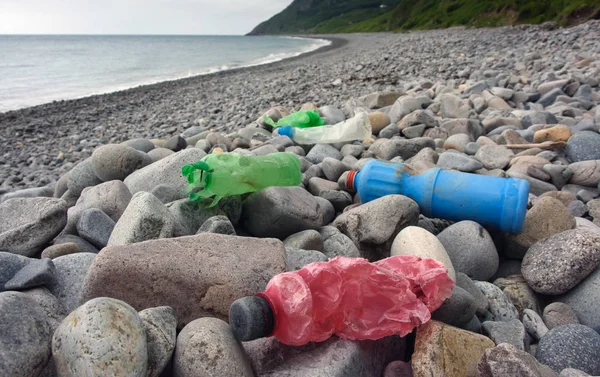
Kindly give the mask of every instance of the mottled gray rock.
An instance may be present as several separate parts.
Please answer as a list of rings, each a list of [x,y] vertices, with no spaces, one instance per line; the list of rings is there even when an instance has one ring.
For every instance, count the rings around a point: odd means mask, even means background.
[[[467,155],[474,156],[481,147],[482,146],[474,142],[470,142],[465,145],[464,151]]]
[[[421,109],[419,101],[412,97],[408,96],[404,96],[397,99],[390,110],[388,114],[392,124],[396,123],[403,118],[409,114],[416,110]]]
[[[489,303],[488,312],[484,319],[487,321],[508,321],[519,318],[518,311],[507,296],[503,293],[501,289],[489,282],[475,281],[475,284],[487,298]]]
[[[3,266],[0,269],[0,293],[4,288],[4,284],[11,279],[12,279],[15,274],[29,263],[34,260],[20,255],[11,253],[5,252],[0,251],[0,266]]]
[[[135,310],[125,302],[105,297],[91,300],[75,310],[66,317],[55,332],[52,341],[52,352],[56,367],[59,376],[70,377],[110,375],[119,376],[146,377],[148,354],[146,334],[141,319]]]
[[[311,343],[301,347],[287,346],[277,341],[274,337],[257,339],[253,341],[242,343],[249,358],[256,376],[275,377],[342,377],[346,376],[381,377],[386,365],[395,360],[405,352],[405,340],[397,336],[391,336],[374,341],[352,341],[333,337],[321,343]],[[279,355],[275,361],[272,355]]]
[[[323,240],[321,236],[317,230],[310,230],[302,231],[291,235],[283,241],[285,248],[291,248],[310,250],[323,251]]]
[[[583,132],[578,132],[569,138],[566,149],[567,155],[572,162],[577,162],[591,160],[600,160],[600,134],[589,131],[581,131]]]
[[[424,130],[425,132],[426,127],[423,123],[418,125],[411,126],[405,128],[401,131],[404,136],[409,139],[415,138],[423,136]]]
[[[315,144],[311,149],[306,156],[306,159],[314,164],[318,164],[324,161],[325,158],[329,157],[338,160],[342,160],[343,156],[339,150],[328,144]]]
[[[472,172],[479,169],[483,167],[482,163],[461,153],[453,153],[448,152],[440,154],[437,166],[446,169],[453,169],[458,170],[464,172]]]
[[[360,257],[360,253],[357,247],[349,237],[339,231],[336,227],[330,226],[325,226],[319,230],[321,236],[323,240],[323,252],[329,259],[339,256],[354,258]]]
[[[164,148],[177,152],[187,147],[187,144],[186,139],[178,135],[173,136],[164,142],[163,148]]]
[[[426,230],[422,228],[414,226],[408,226],[399,232],[392,243],[391,250],[391,256],[400,255],[414,255],[423,258],[430,258],[442,263],[447,270],[450,278],[456,282],[456,276],[455,271],[449,256],[438,238]]]
[[[482,323],[482,327],[484,334],[491,338],[497,346],[502,343],[507,343],[519,350],[525,351],[525,328],[521,322],[517,319],[515,319],[508,321],[486,321]]]
[[[351,205],[353,200],[352,196],[348,193],[344,191],[330,190],[326,190],[319,193],[319,197],[323,198],[329,201],[332,205],[336,212],[342,212],[347,206]]]
[[[138,138],[139,139],[133,139],[122,142],[121,144],[130,147],[139,151],[147,153],[152,150],[155,149],[155,146],[150,140]]]
[[[51,334],[44,310],[31,298],[21,292],[1,292],[0,297],[0,369],[4,377],[34,377],[40,374],[51,355],[50,343],[51,339]]]
[[[516,349],[513,345],[505,343],[500,344],[493,348],[487,349],[477,365],[477,377],[506,377],[510,376],[529,377],[558,377],[557,373],[547,366],[540,363],[530,354],[524,351]]]
[[[166,206],[173,217],[175,221],[176,227],[175,225],[173,236],[176,237],[196,234],[200,227],[211,217],[225,215],[225,211],[222,210],[224,204],[222,200],[217,207],[208,208],[208,204],[203,202],[194,202],[188,199],[181,199],[174,202],[168,203]]]
[[[351,170],[345,164],[338,160],[330,157],[326,157],[321,164],[322,169],[325,176],[328,180],[333,181],[337,181],[344,171]]]
[[[81,292],[85,277],[96,255],[92,253],[76,253],[63,256],[53,259],[56,270],[55,276],[57,281],[48,288],[59,300],[64,307],[69,313],[80,305]]]
[[[410,363],[398,360],[392,362],[387,365],[383,373],[383,377],[413,377],[413,372]]]
[[[458,151],[463,152],[465,148],[468,143],[473,142],[470,136],[466,134],[455,134],[447,138],[444,142],[443,147],[448,150],[452,149]]]
[[[174,309],[167,306],[151,308],[143,310],[138,313],[143,325],[146,335],[148,354],[148,367],[146,377],[158,377],[165,368],[170,360],[175,348],[176,338],[176,326],[177,322]]]
[[[175,350],[173,362],[173,377],[231,376],[250,377],[254,376],[250,363],[239,341],[236,340],[228,324],[218,318],[200,318],[189,323],[177,336],[177,346]]]
[[[539,104],[545,107],[547,107],[551,105],[555,102],[557,97],[561,95],[564,95],[564,92],[559,88],[555,88],[542,95],[542,97],[536,102]]]
[[[559,372],[566,368],[572,368],[579,369],[587,373],[594,375],[600,374],[600,358],[597,357],[600,350],[600,335],[592,329],[586,326],[575,324],[569,324],[552,329],[542,338],[538,344],[535,355],[538,360],[552,368],[554,371]]]
[[[547,164],[542,167],[543,171],[550,175],[553,185],[560,189],[568,182],[572,175],[571,171],[568,167],[564,165]]]
[[[453,289],[452,294],[449,298],[445,300],[441,306],[432,313],[432,319],[435,320],[440,321],[453,326],[462,327],[468,324],[475,315],[477,306],[474,298],[466,291],[459,286],[455,285]]]
[[[333,224],[343,233],[350,237],[353,241],[360,249],[364,246],[374,245],[381,246],[382,250],[377,251],[380,253],[389,256],[390,247],[397,234],[404,228],[408,226],[417,224],[419,213],[418,205],[412,199],[399,195],[388,195],[347,211],[336,218]]]
[[[449,136],[457,134],[466,134],[470,136],[474,141],[480,136],[484,134],[483,128],[477,119],[447,119],[442,122],[441,128],[445,130]]]
[[[50,331],[51,336],[68,313],[64,307],[56,297],[45,287],[39,287],[37,288],[29,289],[21,292],[33,300],[42,308],[46,315],[46,318]]]
[[[542,319],[539,314],[534,311],[530,309],[524,309],[523,317],[522,321],[524,326],[527,331],[536,341],[541,339],[549,330]]]
[[[575,218],[576,222],[576,228],[579,229],[586,230],[596,234],[600,235],[600,227],[594,223],[586,219],[578,217]]]
[[[96,208],[91,208],[84,211],[79,219],[77,223],[77,230],[79,235],[84,239],[99,249],[101,249],[107,245],[111,234],[115,226],[115,222],[106,214],[102,211]]]
[[[456,285],[460,287],[470,294],[473,298],[476,306],[476,314],[480,316],[484,316],[488,311],[489,303],[487,298],[478,287],[473,280],[463,273],[459,272],[456,275]]]
[[[55,267],[52,260],[45,258],[40,260],[36,259],[33,260],[21,269],[8,281],[4,285],[4,290],[22,290],[45,285],[49,285],[55,282]]]
[[[578,317],[571,306],[565,303],[561,302],[553,302],[545,307],[543,313],[543,320],[547,327],[550,329],[569,324],[580,324]]]
[[[473,279],[478,280],[488,280],[495,274],[498,268],[499,258],[493,241],[487,230],[478,224],[472,221],[461,221],[450,226],[443,231],[437,236],[448,254],[456,271],[464,273]]]
[[[315,196],[319,196],[321,192],[326,191],[333,190],[337,190],[338,186],[337,182],[333,182],[328,180],[317,177],[313,177],[315,178],[310,178],[308,186],[308,191]]]
[[[172,150],[164,148],[156,148],[147,153],[147,154],[152,160],[152,162],[155,162],[173,154],[174,153]]]
[[[513,157],[515,153],[503,146],[485,145],[478,149],[474,157],[481,162],[486,169],[504,169],[508,164]]]
[[[32,188],[24,189],[6,193],[7,194],[0,195],[0,202],[6,201],[6,200],[15,198],[19,198],[48,197],[53,197],[54,191],[49,187],[38,187]]]
[[[356,158],[360,157],[363,151],[364,151],[364,147],[362,145],[352,144],[345,144],[340,150],[343,156],[345,157],[350,155],[356,157]]]
[[[581,217],[585,215],[588,211],[588,206],[587,208],[586,204],[579,200],[575,200],[568,204],[567,208],[572,215],[576,217]]]
[[[566,368],[561,371],[559,377],[583,377],[590,376],[590,375],[578,369],[572,368]]]
[[[573,173],[568,183],[574,184],[596,187],[600,181],[600,160],[588,160],[573,163],[569,165],[569,170]]]
[[[172,237],[176,225],[173,216],[167,207],[155,197],[151,193],[140,191],[135,194],[119,220],[115,225],[114,229],[111,234],[107,245],[119,245],[132,243],[136,243],[152,239]]]
[[[515,306],[521,317],[523,314],[525,309],[531,309],[537,313],[541,312],[539,299],[534,291],[529,286],[521,274],[509,276],[495,280],[493,283],[500,288]]]
[[[308,250],[290,247],[286,247],[286,271],[295,271],[300,269],[306,265],[311,263],[318,262],[325,262],[329,259],[322,252],[314,250]]]
[[[246,229],[256,237],[273,237],[283,239],[294,233],[309,229],[318,229],[328,223],[327,215],[323,204],[305,190],[299,187],[270,187],[249,196],[243,203],[243,222]]]
[[[522,173],[508,171],[507,174],[508,177],[523,179],[529,182],[530,186],[530,193],[538,196],[550,191],[557,191],[557,187],[551,184]]]
[[[0,204],[0,244],[0,250],[30,257],[42,251],[45,246],[65,227],[67,219],[66,215],[67,203],[60,199],[37,197],[39,198],[16,198],[5,201]]]
[[[62,243],[50,246],[43,250],[41,254],[41,258],[46,258],[53,259],[65,255],[81,252],[80,247],[75,243],[71,242]]]
[[[67,186],[70,193],[75,196],[79,196],[84,188],[97,185],[103,182],[95,174],[93,166],[91,157],[90,157],[77,164],[69,173],[67,180]]]
[[[197,234],[205,232],[222,234],[229,235],[236,235],[236,232],[233,226],[229,220],[226,216],[215,216],[206,220],[198,230]]]
[[[187,180],[181,174],[183,166],[199,161],[207,154],[203,151],[196,148],[189,148],[173,154],[162,159],[134,172],[127,177],[124,182],[132,194],[142,191],[150,192],[152,189],[160,184],[168,185],[174,189],[177,193],[179,198],[183,198],[186,196],[184,191],[187,186]]]
[[[91,161],[94,174],[102,181],[122,180],[135,171],[153,162],[151,157],[132,148],[121,144],[109,144],[98,147],[92,154]]]
[[[407,127],[411,127],[419,125],[424,125],[423,129],[428,128],[432,128],[436,126],[436,121],[432,112],[428,110],[416,110],[406,116],[399,122],[398,127],[401,129],[406,129]]]
[[[539,293],[549,295],[557,295],[565,293],[575,286],[592,272],[600,263],[600,236],[593,233],[577,229],[573,229],[560,233],[538,242],[529,248],[523,260],[522,267],[523,276],[531,288]]]
[[[373,153],[373,154],[381,159],[390,160],[398,156],[405,160],[406,160],[414,156],[423,149],[428,148],[435,149],[435,144],[434,140],[428,137],[421,137],[408,140],[396,138],[390,140],[386,139],[378,139],[372,144],[368,151]]]
[[[473,112],[468,105],[462,102],[460,98],[451,94],[447,93],[442,95],[439,99],[441,104],[440,111],[442,118],[468,118]]]

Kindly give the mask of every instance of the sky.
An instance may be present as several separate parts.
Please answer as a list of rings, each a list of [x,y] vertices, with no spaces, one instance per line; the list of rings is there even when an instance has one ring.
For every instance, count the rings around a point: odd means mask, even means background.
[[[206,35],[239,35],[248,33],[253,27],[284,9],[293,0],[0,0],[0,34],[183,34]]]

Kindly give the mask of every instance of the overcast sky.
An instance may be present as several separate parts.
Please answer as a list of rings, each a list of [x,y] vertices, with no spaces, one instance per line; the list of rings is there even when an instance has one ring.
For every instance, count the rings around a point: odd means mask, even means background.
[[[0,0],[0,34],[216,34],[237,35],[247,33],[257,24],[284,9],[293,0]]]

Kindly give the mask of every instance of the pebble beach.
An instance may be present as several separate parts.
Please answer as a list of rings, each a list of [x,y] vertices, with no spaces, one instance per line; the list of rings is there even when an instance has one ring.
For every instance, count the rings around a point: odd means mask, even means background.
[[[551,23],[485,29],[463,28],[402,33],[324,35],[332,44],[305,55],[267,65],[237,69],[74,100],[62,101],[0,114],[0,376],[46,377],[117,376],[162,377],[229,376],[338,377],[478,376],[571,377],[600,375],[600,82],[600,20],[568,28]],[[229,306],[237,299],[263,291],[273,276],[337,257],[364,258],[372,262],[399,255],[431,258],[443,264],[454,284],[451,296],[406,338],[395,335],[376,340],[354,341],[336,337],[294,348],[270,336],[241,343],[229,327]],[[348,175],[373,159],[403,163],[419,174],[435,167],[469,174],[526,180],[530,187],[524,226],[520,233],[507,233],[470,220],[458,221],[426,217],[413,198],[391,194],[366,203],[346,184]],[[301,164],[302,184],[291,187],[270,187],[257,192],[223,198],[214,208],[188,199],[182,167],[215,152],[263,157],[276,152],[295,153]],[[326,124],[339,124],[366,108],[373,133],[367,140],[301,146],[263,122],[265,113],[275,121],[299,110],[317,110]]]

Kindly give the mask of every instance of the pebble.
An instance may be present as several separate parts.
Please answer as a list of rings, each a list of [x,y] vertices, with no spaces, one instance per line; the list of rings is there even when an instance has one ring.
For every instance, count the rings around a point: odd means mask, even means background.
[[[132,243],[136,243],[153,239],[173,237],[175,225],[175,221],[169,209],[150,193],[141,191],[134,194],[129,204],[118,221],[116,223],[108,241],[107,245],[112,246]]]
[[[151,157],[132,148],[119,144],[108,144],[95,149],[91,158],[91,164],[95,175],[102,181],[122,180],[135,171],[153,162]]]
[[[539,293],[549,295],[559,295],[568,291],[588,276],[600,263],[600,237],[593,233],[577,229],[562,232],[540,241],[530,247],[523,259],[522,268],[523,276],[531,288]]]
[[[94,186],[103,182],[95,175],[92,158],[87,158],[75,166],[69,173],[67,180],[67,184],[68,190],[71,194],[75,196],[79,196],[86,187]]]
[[[66,202],[60,199],[40,197],[36,198],[15,198],[0,203],[0,243],[0,250],[31,257],[41,252],[48,243],[65,227],[67,220],[66,214],[67,206]]]
[[[340,151],[328,144],[315,144],[310,150],[306,156],[306,159],[314,164],[320,164],[325,158],[329,157],[340,161],[343,157]]]
[[[253,377],[254,375],[251,365],[239,341],[235,338],[229,325],[222,320],[215,318],[199,318],[189,323],[177,336],[177,345],[173,358],[173,377],[215,376],[230,376]]]
[[[571,130],[569,127],[562,125],[558,125],[550,128],[540,130],[535,132],[533,142],[536,143],[542,143],[547,141],[558,142],[567,142],[571,136]]]
[[[600,350],[600,335],[592,329],[586,326],[577,324],[570,324],[551,329],[539,342],[536,351],[535,357],[542,363],[547,365],[557,372],[559,372],[566,368],[573,368],[581,370],[592,375],[596,375],[600,374],[600,358],[597,357]]]
[[[50,344],[52,335],[46,319],[46,313],[32,298],[20,292],[0,292],[0,299],[0,346],[0,365],[3,376],[20,377],[38,376],[51,356]]]
[[[155,145],[150,141],[145,139],[137,138],[139,139],[134,139],[128,140],[120,144],[130,147],[139,151],[147,153],[154,149],[155,149]]]
[[[177,152],[186,148],[187,147],[187,143],[185,139],[181,136],[177,135],[175,135],[170,138],[164,143],[163,148],[171,150],[174,152]]]
[[[489,321],[508,321],[520,318],[517,310],[508,297],[504,294],[500,288],[488,282],[480,281],[475,281],[475,284],[487,298],[489,303],[489,311],[488,315],[484,317],[484,320]]]
[[[561,371],[559,377],[581,377],[590,376],[590,375],[578,369],[570,368],[566,368]]]
[[[148,351],[148,368],[146,377],[159,377],[171,359],[176,343],[176,326],[177,322],[174,309],[167,306],[151,308],[143,310],[138,313],[145,331]]]
[[[228,235],[237,235],[233,225],[227,217],[228,216],[213,216],[206,220],[199,229],[197,233],[198,234],[206,232],[211,233],[221,234]]]
[[[524,325],[517,319],[513,319],[509,321],[486,321],[482,323],[483,332],[493,340],[496,345],[504,343],[510,344],[518,350],[525,351],[525,342],[524,342],[526,334]]]
[[[188,199],[180,199],[166,205],[174,220],[173,236],[176,237],[191,235],[196,234],[198,230],[210,217],[222,215],[227,215],[222,208],[223,202],[221,201],[217,207],[207,208],[202,203],[194,202]]]
[[[0,202],[15,198],[23,198],[28,197],[26,198],[41,197],[53,197],[54,191],[49,187],[40,187],[34,188],[24,189],[6,193],[4,194],[0,194]]]
[[[338,185],[337,182],[332,182],[332,181],[317,177],[314,177],[309,179],[308,189],[313,196],[319,196],[321,192],[328,191],[334,191],[338,189]]]
[[[393,361],[387,365],[383,373],[383,377],[414,377],[413,373],[412,368],[409,363],[402,361]]]
[[[569,324],[578,324],[580,323],[577,316],[573,310],[568,304],[561,302],[553,302],[545,307],[543,313],[543,319],[548,329],[552,329],[561,326]]]
[[[87,302],[69,314],[58,327],[54,334],[52,341],[52,352],[58,375],[66,377],[76,377],[88,375],[107,375],[141,377],[146,377],[148,358],[148,351],[146,335],[142,322],[137,312],[125,302],[110,298],[102,297]]]
[[[77,236],[68,234],[63,234],[65,235],[60,235],[52,241],[55,245],[65,243],[72,243],[76,244],[80,252],[94,253],[98,253],[98,249],[94,246],[88,242],[81,238]]]
[[[437,236],[443,246],[448,254],[456,271],[465,273],[466,275],[475,280],[487,281],[496,273],[499,263],[499,258],[493,241],[487,230],[478,224],[472,221],[461,221],[450,226],[443,231]]]
[[[57,297],[67,312],[71,312],[80,305],[82,288],[86,275],[97,254],[80,252],[80,253],[71,254],[58,257],[52,260],[56,268],[55,277],[56,282],[47,288]]]
[[[493,283],[500,288],[516,307],[521,317],[523,314],[525,309],[529,309],[535,311],[536,313],[541,312],[539,300],[536,294],[528,285],[522,275],[518,274],[497,279]]]
[[[299,249],[310,250],[323,251],[323,240],[319,232],[315,230],[306,230],[291,235],[286,238],[283,242],[286,248],[294,248]]]
[[[0,292],[4,290],[4,284],[14,277],[14,275],[32,261],[33,259],[16,254],[0,251],[0,264],[2,267],[0,270]]]
[[[524,309],[522,319],[523,324],[528,333],[532,336],[534,340],[539,341],[549,330],[542,318],[538,313],[530,309]]]
[[[45,259],[35,259],[33,260],[22,268],[8,281],[4,285],[4,290],[22,290],[51,284],[55,282],[55,266],[51,259],[43,258]]]
[[[457,281],[455,271],[449,256],[438,238],[426,230],[416,226],[408,226],[399,232],[392,243],[391,250],[391,256],[400,255],[414,255],[423,258],[428,258],[433,259],[443,264],[448,271],[448,275],[453,281]]]
[[[469,323],[475,315],[477,305],[474,298],[466,291],[459,286],[455,285],[453,289],[452,294],[449,298],[445,300],[441,306],[432,313],[432,319],[454,326],[463,327]]]
[[[421,124],[413,126],[407,127],[401,130],[401,132],[406,138],[411,139],[423,136],[423,134],[426,128],[426,126],[422,124]]]
[[[588,160],[586,161],[576,162],[570,165],[569,166],[569,170],[573,173],[569,181],[570,184],[574,184],[595,187],[600,183],[600,160]]]
[[[588,211],[588,206],[587,208],[586,204],[579,200],[575,200],[568,204],[567,208],[572,215],[576,217],[581,217],[585,215]]]
[[[338,160],[330,157],[326,157],[321,164],[321,167],[326,178],[331,181],[337,181],[344,171],[350,170],[345,164]]]
[[[553,185],[560,189],[570,180],[573,173],[567,166],[561,165],[547,164],[542,167],[543,171],[550,175],[551,179]]]
[[[557,373],[547,366],[538,362],[532,355],[507,343],[502,343],[493,348],[487,349],[477,366],[477,377],[505,377],[509,376],[530,377],[558,377]]]
[[[360,253],[357,247],[349,237],[339,231],[336,227],[330,226],[325,226],[320,229],[319,232],[323,240],[323,252],[329,259],[339,256],[343,256],[351,258],[355,258],[360,257]]]
[[[437,163],[438,167],[446,169],[453,169],[464,172],[472,172],[479,169],[483,167],[482,163],[474,159],[462,154],[458,153],[451,153],[447,152],[440,155]]]
[[[340,150],[343,156],[345,157],[350,155],[356,157],[356,158],[360,157],[364,149],[362,145],[350,144],[346,144]]]
[[[569,140],[567,144],[566,151],[567,155],[572,162],[577,162],[591,160],[600,160],[600,133],[589,131],[582,131],[574,134]]]
[[[72,242],[63,243],[50,246],[43,250],[41,254],[41,258],[46,258],[53,259],[65,255],[81,252],[80,248],[76,243]]]
[[[480,316],[484,316],[488,311],[489,303],[487,298],[478,287],[473,280],[463,273],[459,272],[456,275],[456,285],[460,287],[469,293],[473,297],[476,307],[476,314]]]
[[[388,115],[383,112],[377,111],[368,114],[369,119],[372,129],[372,133],[375,135],[379,135],[382,130],[389,125],[390,125],[391,121]],[[396,126],[394,123],[392,126]]]
[[[592,327],[600,325],[600,314],[597,309],[597,303],[599,299],[600,275],[600,270],[596,269],[585,279],[564,295],[559,297],[559,300],[569,305],[577,315],[577,317],[582,324]]]
[[[456,150],[460,152],[464,152],[466,145],[472,141],[469,135],[465,134],[455,134],[447,138],[444,142],[444,149],[452,149]]]
[[[294,271],[298,270],[302,268],[306,265],[316,262],[326,262],[328,259],[322,252],[314,250],[307,250],[289,247],[286,247],[286,271]]]
[[[331,190],[326,190],[319,193],[319,197],[323,198],[327,200],[332,204],[335,211],[339,213],[339,212],[343,212],[345,208],[352,204],[353,198],[349,193],[343,191]]]
[[[77,232],[81,237],[99,249],[101,249],[107,245],[111,234],[115,226],[115,222],[106,214],[102,211],[96,208],[90,208],[83,212],[77,223]]]
[[[483,145],[475,154],[475,158],[481,162],[486,169],[504,169],[508,164],[515,154],[510,150],[502,146]]]
[[[339,109],[333,106],[321,106],[319,111],[325,123],[326,124],[331,125],[339,123],[345,121],[345,114]]]

